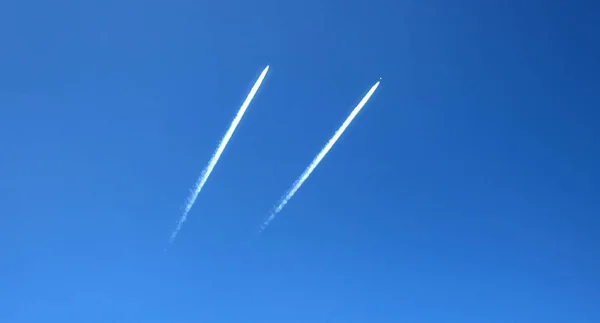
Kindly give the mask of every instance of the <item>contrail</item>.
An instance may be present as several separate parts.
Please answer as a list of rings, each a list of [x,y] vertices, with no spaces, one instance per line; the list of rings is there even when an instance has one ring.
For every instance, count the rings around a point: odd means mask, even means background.
[[[262,83],[270,67],[266,66],[253,86],[250,91],[224,136],[221,140],[216,150],[209,161],[208,165],[206,167],[202,172],[188,198],[183,214],[179,220],[176,228],[169,239],[172,244],[183,224],[187,219],[189,212],[196,200],[198,195],[202,189],[228,143],[245,112],[256,94]]]
[[[285,206],[303,184],[333,146],[353,120],[373,94],[381,82],[379,80],[368,92],[345,120],[341,127],[337,130],[333,136],[301,175],[294,183],[292,187],[281,200],[279,205],[274,210],[262,225],[260,231],[261,233]]]

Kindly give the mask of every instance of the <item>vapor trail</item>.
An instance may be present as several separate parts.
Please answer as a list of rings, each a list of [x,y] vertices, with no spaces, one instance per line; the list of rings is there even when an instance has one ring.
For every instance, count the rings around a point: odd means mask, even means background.
[[[279,204],[261,226],[260,232],[262,232],[285,206],[307,179],[314,170],[340,137],[356,116],[364,106],[373,94],[381,82],[379,80],[367,93],[353,110],[333,136],[297,180],[296,180],[291,188],[281,200]]]
[[[209,161],[208,165],[206,167],[202,172],[188,198],[183,214],[179,220],[176,228],[169,239],[172,244],[183,224],[187,219],[189,212],[196,200],[198,195],[202,189],[228,143],[245,112],[261,85],[270,67],[266,66],[253,86],[250,91],[224,136],[221,140],[216,150]]]

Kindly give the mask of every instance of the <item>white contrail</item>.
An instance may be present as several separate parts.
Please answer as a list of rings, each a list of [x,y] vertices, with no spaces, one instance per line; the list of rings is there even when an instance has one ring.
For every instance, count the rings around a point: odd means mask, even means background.
[[[325,146],[301,175],[294,183],[292,187],[281,200],[279,205],[274,210],[262,225],[260,231],[261,233],[283,208],[303,184],[333,146],[353,120],[373,94],[381,82],[379,81],[374,85],[373,85],[366,95],[362,99],[347,118],[339,129],[335,133]]]
[[[189,212],[210,175],[224,150],[249,105],[253,99],[262,83],[270,67],[266,66],[253,86],[239,110],[226,133],[220,142],[217,148],[206,167],[202,172],[188,198],[183,214],[179,220],[176,228],[170,238],[170,242],[173,242],[181,228],[183,223],[186,221]]]

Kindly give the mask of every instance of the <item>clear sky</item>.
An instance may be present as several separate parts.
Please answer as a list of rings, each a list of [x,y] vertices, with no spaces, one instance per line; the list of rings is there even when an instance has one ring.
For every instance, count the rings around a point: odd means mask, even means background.
[[[600,322],[600,112],[599,5],[591,1],[476,0],[458,1],[427,0],[185,1],[128,0],[76,1],[9,0],[0,2],[0,317],[2,323],[55,322],[126,322],[303,323],[406,322],[413,323]],[[184,201],[260,72],[268,64],[272,67],[197,201],[174,244],[167,243]],[[367,91],[382,76],[382,83],[374,96],[300,190],[262,235],[257,235],[261,222]]]

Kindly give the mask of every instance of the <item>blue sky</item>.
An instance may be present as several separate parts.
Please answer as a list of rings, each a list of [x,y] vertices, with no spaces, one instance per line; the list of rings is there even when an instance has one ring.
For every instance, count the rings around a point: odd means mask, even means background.
[[[330,1],[44,1],[10,0],[0,3],[0,262],[0,322],[345,322],[600,322],[599,195],[600,58],[598,5],[588,1]],[[189,191],[259,73],[269,63],[271,69],[173,245],[167,242]],[[270,210],[305,168],[378,77],[384,78],[376,94],[297,194],[261,236],[255,234]]]

